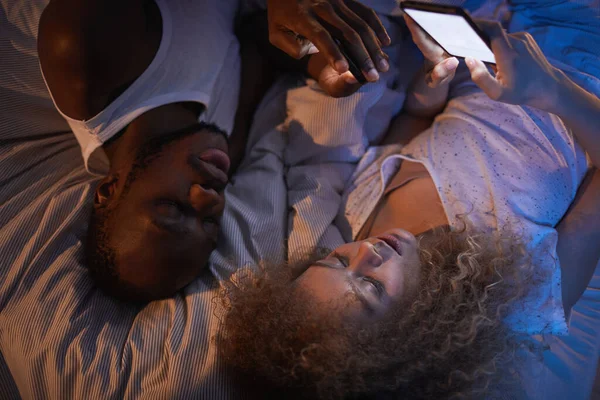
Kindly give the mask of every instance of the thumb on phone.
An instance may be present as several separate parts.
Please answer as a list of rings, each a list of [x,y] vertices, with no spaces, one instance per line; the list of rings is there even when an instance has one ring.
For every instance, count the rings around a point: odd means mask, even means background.
[[[453,80],[458,66],[460,61],[454,57],[452,57],[447,59],[436,65],[426,78],[428,86],[432,88],[438,87],[440,85],[448,83]]]
[[[504,89],[501,83],[494,77],[490,73],[484,63],[468,56],[465,61],[469,69],[473,82],[480,88],[493,100],[498,100],[502,97]]]

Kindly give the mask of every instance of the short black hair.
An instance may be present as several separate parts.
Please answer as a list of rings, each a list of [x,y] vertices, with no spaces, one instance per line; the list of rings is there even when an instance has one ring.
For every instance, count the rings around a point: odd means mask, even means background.
[[[85,253],[85,261],[91,276],[99,288],[109,294],[114,295],[113,290],[118,287],[119,278],[115,265],[116,254],[114,249],[109,245],[108,230],[107,226],[110,215],[110,211],[106,209],[98,210],[94,208],[88,227],[86,240],[84,249]]]
[[[89,269],[90,275],[100,289],[109,295],[123,299],[127,299],[129,288],[120,279],[118,269],[116,265],[116,250],[110,245],[110,234],[109,223],[111,216],[118,207],[119,203],[125,198],[131,186],[136,179],[162,151],[166,146],[194,134],[207,131],[222,135],[228,140],[227,134],[215,124],[201,122],[186,128],[152,139],[139,148],[130,172],[127,176],[122,194],[114,203],[100,209],[94,208],[89,223],[84,247],[85,257],[85,262]]]
[[[207,131],[211,133],[215,133],[223,136],[229,145],[229,139],[227,133],[216,125],[211,123],[200,122],[185,128],[151,139],[138,149],[135,159],[130,172],[127,177],[123,192],[123,197],[128,192],[132,184],[140,173],[144,171],[156,157],[160,155],[162,151],[166,146],[192,135]]]

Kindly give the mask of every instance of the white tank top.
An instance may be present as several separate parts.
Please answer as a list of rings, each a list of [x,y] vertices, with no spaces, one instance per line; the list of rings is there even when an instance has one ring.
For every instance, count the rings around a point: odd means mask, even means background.
[[[197,102],[207,107],[200,119],[217,125],[228,133],[232,130],[238,99],[240,79],[239,45],[234,33],[234,21],[238,6],[238,0],[154,0],[160,10],[163,28],[162,38],[157,52],[151,64],[130,87],[107,107],[91,119],[84,121],[73,119],[58,110],[68,122],[81,147],[86,167],[91,173],[106,174],[108,163],[101,146],[143,113],[167,104],[181,102]]]

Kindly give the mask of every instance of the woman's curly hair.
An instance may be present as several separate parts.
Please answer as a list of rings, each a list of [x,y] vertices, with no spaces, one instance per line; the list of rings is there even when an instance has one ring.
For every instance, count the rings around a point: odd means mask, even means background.
[[[260,377],[272,385],[304,398],[338,399],[345,398],[390,398],[417,399],[472,398],[497,386],[514,356],[519,343],[502,322],[509,304],[523,295],[530,282],[530,266],[523,246],[510,239],[439,230],[430,233],[419,249],[422,266],[422,278],[419,292],[411,304],[396,307],[376,323],[367,325],[342,320],[335,311],[329,318],[323,318],[308,294],[293,290],[293,282],[297,274],[290,266],[267,265],[238,275],[221,285],[219,300],[223,310],[221,332],[216,338],[221,354],[229,365],[254,377]]]

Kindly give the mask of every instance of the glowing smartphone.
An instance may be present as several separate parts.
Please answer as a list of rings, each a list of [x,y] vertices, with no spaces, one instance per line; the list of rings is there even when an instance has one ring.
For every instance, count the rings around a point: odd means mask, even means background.
[[[449,55],[462,58],[471,57],[480,60],[488,64],[497,64],[490,46],[490,41],[488,37],[473,21],[466,11],[458,7],[437,5],[412,1],[403,1],[400,6],[405,13],[409,16],[443,48]]]

